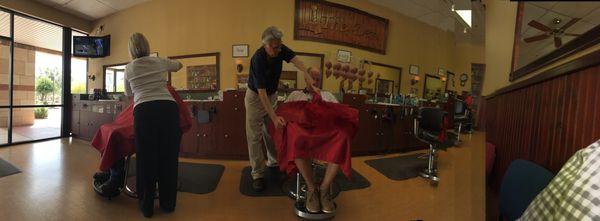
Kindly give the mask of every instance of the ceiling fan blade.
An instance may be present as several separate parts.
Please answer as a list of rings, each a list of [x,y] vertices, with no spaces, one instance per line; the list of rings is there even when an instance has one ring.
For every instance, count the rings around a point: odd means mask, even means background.
[[[582,35],[580,34],[568,33],[564,33],[565,36],[572,36],[576,37]]]
[[[572,18],[571,20],[560,28],[561,29],[564,31],[565,30],[568,28],[573,25],[580,20],[582,19],[580,18]]]
[[[552,30],[552,29],[545,25],[534,20],[532,20],[527,24],[530,26],[542,31],[547,32],[551,32]]]
[[[554,37],[554,39],[555,47],[558,48],[562,46],[562,42],[561,38],[558,37]]]
[[[550,36],[546,34],[543,34],[539,35],[527,38],[524,39],[524,42],[528,43],[541,40],[549,38]]]

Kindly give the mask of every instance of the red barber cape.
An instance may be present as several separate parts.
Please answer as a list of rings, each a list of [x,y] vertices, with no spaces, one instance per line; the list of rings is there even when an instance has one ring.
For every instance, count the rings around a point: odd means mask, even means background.
[[[122,159],[135,153],[134,140],[134,118],[133,114],[134,108],[134,103],[132,103],[120,113],[112,123],[102,125],[95,135],[92,141],[92,146],[100,152],[102,157],[100,165],[100,171],[108,171],[116,161]],[[177,103],[179,108],[180,122],[180,127],[183,133],[187,132],[192,127],[192,117],[187,106],[171,86],[167,86],[170,93]]]
[[[287,172],[289,176],[297,170],[294,161],[297,158],[311,158],[323,161],[339,164],[342,171],[348,179],[351,175],[351,159],[350,148],[351,140],[355,135],[358,128],[358,110],[350,107],[348,105],[326,102],[321,99],[320,95],[315,94],[313,100],[309,102],[305,101],[300,101],[284,103],[278,106],[276,114],[284,118],[287,123],[284,129],[278,130],[271,124],[270,131],[277,149],[279,165],[281,170]]]

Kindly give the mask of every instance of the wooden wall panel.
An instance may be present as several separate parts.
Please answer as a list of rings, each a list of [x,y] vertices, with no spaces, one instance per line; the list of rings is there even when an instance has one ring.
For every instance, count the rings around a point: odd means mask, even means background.
[[[514,88],[489,96],[486,101],[486,140],[496,146],[496,160],[492,179],[494,186],[498,187],[504,173],[511,162],[516,159],[524,159],[532,161],[556,173],[575,152],[600,138],[600,65],[597,61],[594,65],[582,68],[573,68],[571,72],[559,74],[554,73],[554,77]]]

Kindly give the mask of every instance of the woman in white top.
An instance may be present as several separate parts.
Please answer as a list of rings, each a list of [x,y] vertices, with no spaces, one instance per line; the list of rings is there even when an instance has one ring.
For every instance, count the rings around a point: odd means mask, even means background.
[[[149,57],[149,43],[141,33],[135,33],[130,37],[129,46],[129,51],[132,61],[125,67],[125,95],[134,97],[134,127],[136,154],[136,190],[139,197],[139,206],[142,213],[145,217],[152,217],[154,208],[154,199],[156,191],[156,184],[159,184],[160,207],[164,212],[173,212],[176,204],[179,148],[182,134],[179,125],[179,113],[177,104],[170,94],[167,88],[168,73],[179,70],[183,66],[179,62],[157,57]]]

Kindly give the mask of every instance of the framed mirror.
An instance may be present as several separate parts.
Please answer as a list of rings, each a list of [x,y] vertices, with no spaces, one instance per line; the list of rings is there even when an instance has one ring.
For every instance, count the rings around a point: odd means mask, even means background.
[[[282,91],[289,92],[296,90],[305,89],[306,85],[303,72],[299,70],[291,63],[283,62],[282,73],[280,79],[280,83],[278,91]],[[320,81],[318,83],[319,87],[323,88],[324,59],[324,54],[311,53],[303,52],[296,52],[296,56],[303,61],[306,68],[311,67],[319,69],[321,73]]]
[[[124,93],[125,89],[124,80],[125,67],[128,63],[118,63],[120,64],[103,65],[103,88],[109,93]]]
[[[394,82],[393,80],[389,80],[378,78],[380,79],[376,79],[376,83],[375,86],[378,98],[379,97],[388,97],[389,95],[394,93]]]
[[[220,53],[207,53],[203,54],[198,54],[174,56],[168,58],[179,61],[184,65],[179,71],[175,72],[169,73],[169,81],[175,90],[185,92],[214,92],[220,90]]]
[[[514,40],[510,79],[512,81],[524,76],[561,59],[597,44],[600,43],[600,16],[596,16],[600,13],[600,2],[531,2],[518,2]]]
[[[403,87],[402,84],[404,82],[408,83],[408,80],[402,81],[402,68],[400,67],[390,65],[377,62],[369,61],[365,61],[365,64],[368,64],[369,68],[365,68],[373,72],[375,76],[379,76],[379,78],[374,85],[364,84],[364,86],[367,90],[369,94],[373,91],[375,91],[375,88],[380,80],[390,81],[393,82],[389,85],[393,86],[389,92],[396,94],[402,93],[401,88],[408,88],[408,86]]]
[[[441,80],[439,76],[430,75],[426,75],[425,78],[424,83],[423,98],[426,99],[435,99],[443,95],[445,91],[445,85],[443,81]]]

